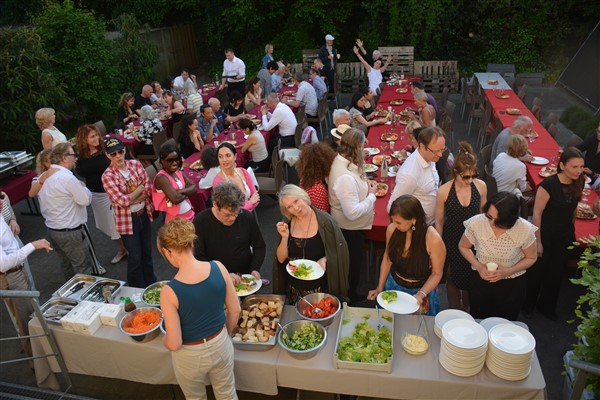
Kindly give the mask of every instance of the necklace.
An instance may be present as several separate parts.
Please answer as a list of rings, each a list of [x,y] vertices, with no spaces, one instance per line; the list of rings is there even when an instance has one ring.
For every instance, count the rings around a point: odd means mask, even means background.
[[[304,259],[304,252],[308,239],[308,233],[309,233],[312,220],[312,212],[310,213],[308,225],[304,233],[304,238],[299,238],[290,236],[294,241],[294,242],[297,247],[302,249],[303,257]]]

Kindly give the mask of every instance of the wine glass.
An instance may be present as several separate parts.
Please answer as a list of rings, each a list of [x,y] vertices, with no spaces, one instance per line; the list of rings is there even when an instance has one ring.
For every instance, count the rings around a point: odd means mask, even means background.
[[[388,147],[388,142],[384,141],[381,144],[381,148],[383,154],[387,149]]]

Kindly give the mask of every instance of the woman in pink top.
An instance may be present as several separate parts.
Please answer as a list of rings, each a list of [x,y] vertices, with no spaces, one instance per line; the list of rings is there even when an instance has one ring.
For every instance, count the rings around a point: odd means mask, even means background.
[[[233,183],[244,193],[246,200],[243,208],[249,211],[254,210],[258,204],[260,200],[259,194],[250,175],[246,169],[236,167],[236,148],[230,143],[226,142],[219,145],[218,150],[218,159],[221,170],[215,178],[213,182],[213,188],[223,181],[229,181]]]

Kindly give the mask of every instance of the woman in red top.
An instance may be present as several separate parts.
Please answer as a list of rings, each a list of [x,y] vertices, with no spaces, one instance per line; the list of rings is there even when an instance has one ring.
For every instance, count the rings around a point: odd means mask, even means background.
[[[328,213],[330,212],[330,208],[327,181],[332,163],[336,156],[335,152],[330,146],[322,142],[310,144],[304,146],[301,151],[296,165],[301,187],[307,192],[313,206]]]

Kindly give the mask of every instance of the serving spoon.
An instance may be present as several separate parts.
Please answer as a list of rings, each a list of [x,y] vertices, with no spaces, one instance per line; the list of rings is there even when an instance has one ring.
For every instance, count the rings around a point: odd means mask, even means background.
[[[316,313],[319,314],[322,312],[322,309],[316,306],[315,306],[310,302],[303,297],[300,299],[302,300],[311,306]]]

